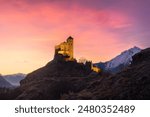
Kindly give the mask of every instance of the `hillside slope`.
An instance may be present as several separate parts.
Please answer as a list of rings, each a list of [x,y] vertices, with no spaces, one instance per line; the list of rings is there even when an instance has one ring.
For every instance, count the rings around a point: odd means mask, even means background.
[[[139,53],[134,56],[133,55],[133,60],[131,64],[128,68],[121,72],[115,75],[108,77],[96,79],[95,81],[90,83],[88,87],[77,93],[70,93],[62,96],[62,99],[85,99],[88,95],[88,99],[131,99],[150,99],[150,57],[150,48],[143,50]]]
[[[2,99],[9,97],[9,99],[42,99],[40,100],[49,99],[75,99],[73,100],[82,99],[131,99],[150,99],[150,63],[150,48],[148,48],[133,56],[133,60],[130,66],[126,69],[114,75],[106,74],[105,73],[97,74],[94,73],[84,65],[80,64],[75,61],[66,62],[61,59],[56,59],[56,58],[50,62],[45,66],[27,75],[26,78],[21,81],[21,86],[16,89],[13,91],[9,91],[9,93],[8,94],[4,92],[2,93]],[[5,94],[6,97],[3,96]]]
[[[67,93],[70,91],[77,92],[81,90],[81,89],[85,87],[86,83],[82,80],[81,79],[85,78],[87,75],[91,73],[91,70],[85,67],[85,65],[81,64],[79,64],[75,61],[71,61],[67,62],[60,59],[54,59],[45,66],[27,75],[27,77],[21,81],[21,87],[20,85],[21,94],[16,98],[19,99],[60,99],[60,96],[65,93]]]

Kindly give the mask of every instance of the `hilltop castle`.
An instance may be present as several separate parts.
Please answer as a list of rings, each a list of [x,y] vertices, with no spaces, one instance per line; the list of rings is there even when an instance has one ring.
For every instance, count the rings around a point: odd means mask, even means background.
[[[69,36],[66,41],[67,42],[63,42],[58,45],[55,46],[55,55],[63,55],[63,56],[66,62],[67,61],[75,61],[75,59],[73,55],[73,38],[70,36]],[[85,61],[84,63],[80,62],[78,62],[83,64],[92,70],[99,73],[101,71],[98,67],[94,66],[93,67],[92,61]]]
[[[70,37],[68,37],[66,42],[62,42],[61,44],[55,46],[55,54],[62,54],[65,58],[66,61],[73,61],[74,60],[73,53],[73,39],[70,35]]]

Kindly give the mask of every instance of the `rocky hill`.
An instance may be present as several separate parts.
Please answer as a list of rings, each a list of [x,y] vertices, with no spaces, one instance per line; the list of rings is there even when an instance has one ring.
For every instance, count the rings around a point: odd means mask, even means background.
[[[69,61],[67,62],[60,58],[55,57],[55,59],[50,62],[45,66],[27,75],[27,76],[23,81],[22,79],[20,88],[21,92],[17,99],[60,99],[60,96],[65,93],[72,92],[78,92],[84,88],[86,84],[87,83],[83,80],[81,79],[85,79],[87,75],[91,74],[91,70],[84,66],[86,65],[82,64],[79,64],[75,61]]]
[[[128,68],[117,74],[112,76],[102,78],[100,77],[95,80],[96,81],[90,82],[87,87],[79,92],[66,94],[62,96],[62,99],[130,99],[128,100],[135,99],[150,99],[150,56],[150,48],[147,49],[143,50],[139,53],[134,56],[133,55],[133,60],[131,64]]]
[[[150,62],[150,47],[133,56],[133,60],[130,66],[126,69],[114,75],[104,73],[98,74],[92,71],[87,67],[83,64],[80,64],[75,61],[71,61],[65,62],[62,56],[58,57],[57,55],[53,60],[43,67],[27,75],[26,78],[21,81],[21,86],[13,90],[9,90],[3,89],[0,92],[0,99],[40,99],[42,100],[47,99],[51,100],[52,99],[75,99],[73,100],[82,99],[89,99],[87,100],[96,99],[150,99]]]

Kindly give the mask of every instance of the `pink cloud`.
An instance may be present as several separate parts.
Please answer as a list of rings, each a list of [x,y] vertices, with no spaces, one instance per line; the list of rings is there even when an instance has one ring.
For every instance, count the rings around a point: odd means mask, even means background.
[[[36,68],[43,65],[43,61],[45,62],[53,58],[54,48],[55,45],[66,40],[67,36],[72,35],[75,39],[75,54],[77,58],[84,57],[93,60],[94,62],[99,61],[105,61],[110,59],[124,48],[122,47],[118,48],[118,46],[121,42],[117,34],[109,32],[108,30],[119,29],[126,28],[131,26],[128,16],[125,15],[120,12],[113,11],[104,9],[100,10],[90,9],[76,5],[72,6],[69,10],[63,7],[59,7],[56,3],[46,4],[47,3],[32,5],[26,2],[20,1],[16,3],[12,2],[8,3],[8,2],[1,1],[0,10],[3,11],[0,15],[0,38],[1,42],[0,47],[3,52],[3,57],[7,51],[7,55],[13,51],[13,56],[20,56],[20,53],[23,53],[19,59],[23,59],[27,57],[24,56],[29,56],[30,60],[26,59],[31,63],[33,62],[33,65],[24,67],[30,67],[30,70]],[[42,57],[45,57],[37,62],[35,59]],[[13,61],[9,61],[11,62],[10,67],[12,66]],[[3,61],[7,62],[8,60],[4,59]],[[38,66],[34,64],[38,63]],[[20,66],[18,63],[18,68]],[[29,72],[29,70],[26,71]]]

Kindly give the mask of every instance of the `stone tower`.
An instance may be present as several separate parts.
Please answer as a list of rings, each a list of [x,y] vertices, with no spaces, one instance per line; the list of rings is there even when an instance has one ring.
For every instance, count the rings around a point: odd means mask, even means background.
[[[73,54],[73,39],[70,35],[67,39],[68,47],[69,55],[69,59],[72,60],[74,59]]]
[[[55,55],[56,55],[60,54],[64,56],[66,61],[74,61],[73,52],[73,38],[70,36],[69,36],[66,41],[67,42],[63,42],[60,44],[55,46]]]

